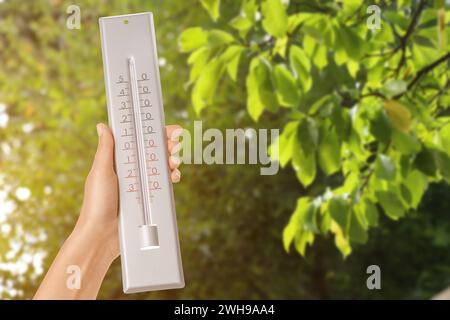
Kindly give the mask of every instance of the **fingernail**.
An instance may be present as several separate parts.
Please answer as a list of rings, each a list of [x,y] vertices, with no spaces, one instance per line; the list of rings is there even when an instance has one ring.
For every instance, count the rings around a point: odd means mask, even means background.
[[[182,146],[181,143],[178,143],[174,145],[171,151],[172,156],[173,155],[179,152],[180,151]]]
[[[96,127],[98,136],[100,137],[102,134],[104,129],[104,125],[102,123],[98,123]]]
[[[181,135],[183,131],[183,129],[181,128],[177,128],[179,129],[175,129],[172,133],[170,138],[171,140],[172,141],[177,141],[178,139]]]
[[[180,179],[181,177],[181,172],[177,169],[175,169],[174,173],[177,178]]]
[[[171,155],[170,160],[175,166],[178,166],[181,162],[180,158],[176,156],[172,156]]]

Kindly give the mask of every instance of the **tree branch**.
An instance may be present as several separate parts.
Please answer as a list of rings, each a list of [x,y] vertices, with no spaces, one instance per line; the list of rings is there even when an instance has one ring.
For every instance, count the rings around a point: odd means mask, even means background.
[[[394,99],[398,99],[403,96],[403,95],[414,87],[421,78],[429,72],[431,71],[438,66],[443,63],[450,59],[450,52],[447,53],[447,54],[438,59],[432,63],[424,67],[416,73],[416,75],[413,79],[408,85],[406,91],[402,93],[395,96],[394,95]]]
[[[367,169],[368,171],[368,173],[358,191],[362,193],[368,185],[371,178],[375,171],[375,163],[376,159],[374,159],[374,162],[370,163],[369,166],[371,166]],[[387,143],[383,150],[382,149],[381,154],[386,154],[390,147],[391,143],[390,141],[389,143]]]
[[[420,16],[425,6],[426,2],[425,0],[421,0],[419,3],[417,8],[408,27],[406,32],[403,37],[400,38],[400,43],[398,47],[394,50],[394,53],[401,49],[402,50],[402,54],[396,70],[397,75],[398,75],[399,71],[406,61],[406,49],[407,43],[411,35],[412,35],[417,24]]]
[[[443,94],[447,92],[450,88],[450,80],[447,80],[447,81],[443,88],[439,90],[438,91],[429,101],[428,103],[431,104],[434,100],[438,98]]]

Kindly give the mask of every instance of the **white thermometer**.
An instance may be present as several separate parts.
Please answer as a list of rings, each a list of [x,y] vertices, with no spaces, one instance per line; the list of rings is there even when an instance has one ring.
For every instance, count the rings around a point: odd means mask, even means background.
[[[167,140],[165,131],[164,116],[156,46],[156,42],[152,12],[99,18],[109,122],[115,139],[115,164],[119,182],[119,228],[123,284],[124,293],[129,293],[185,287],[179,244],[174,201],[168,162]]]

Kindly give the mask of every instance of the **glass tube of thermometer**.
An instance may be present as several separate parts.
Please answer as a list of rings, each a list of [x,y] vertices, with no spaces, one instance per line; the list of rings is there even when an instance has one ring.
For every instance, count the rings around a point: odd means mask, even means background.
[[[123,285],[125,293],[167,289],[184,287],[184,281],[176,219],[175,206],[168,162],[167,138],[165,130],[164,115],[154,28],[152,13],[143,13],[100,18],[100,27],[109,123],[115,139],[115,166],[119,184],[119,232]]]
[[[145,140],[142,128],[142,121],[139,100],[139,89],[136,72],[136,67],[134,57],[128,57],[128,65],[129,71],[131,103],[134,117],[135,128],[137,164],[137,170],[139,173],[140,187],[139,185],[140,197],[142,204],[143,224],[140,228],[141,242],[141,249],[144,250],[158,248],[159,246],[157,225],[152,224],[152,213],[150,201],[150,192],[147,180],[148,179],[147,166],[145,147]]]

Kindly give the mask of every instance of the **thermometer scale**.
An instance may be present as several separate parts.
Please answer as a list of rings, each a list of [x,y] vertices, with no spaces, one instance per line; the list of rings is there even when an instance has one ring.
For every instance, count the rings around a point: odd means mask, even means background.
[[[159,74],[153,18],[151,12],[127,15],[99,18],[102,47],[105,82],[109,122],[115,139],[115,162],[119,185],[119,229],[123,285],[124,292],[129,293],[185,287],[179,245],[175,208],[168,161],[167,140],[165,130],[161,88]]]

